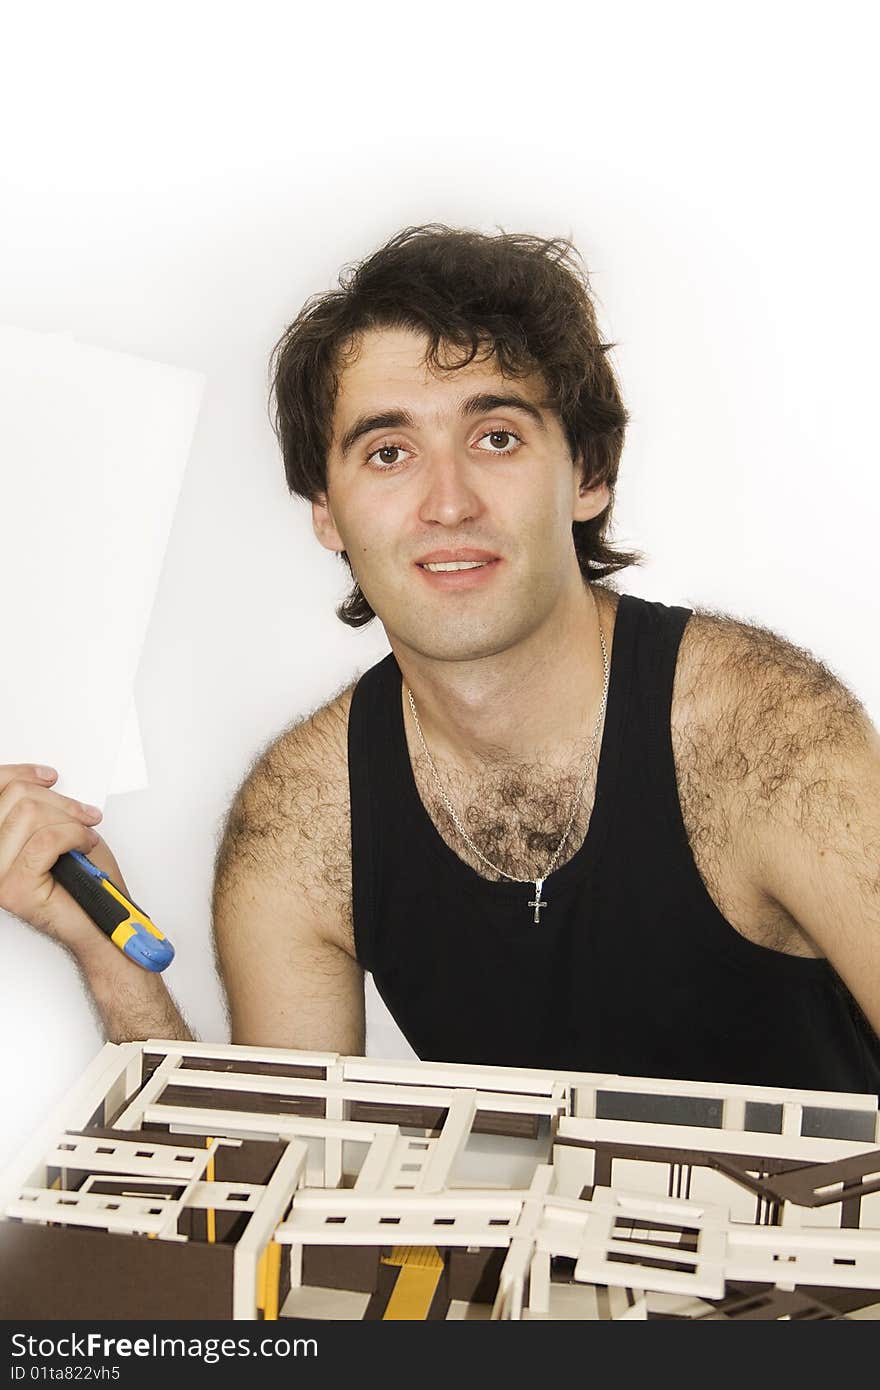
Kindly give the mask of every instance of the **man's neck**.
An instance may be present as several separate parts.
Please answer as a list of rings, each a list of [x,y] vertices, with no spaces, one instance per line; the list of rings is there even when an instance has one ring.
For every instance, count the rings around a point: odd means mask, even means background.
[[[553,619],[512,648],[492,656],[465,662],[436,661],[390,641],[405,684],[412,689],[422,730],[433,757],[466,765],[499,761],[531,763],[539,759],[565,765],[573,750],[590,738],[601,701],[604,678],[599,620],[610,660],[617,596],[593,585],[592,590],[582,587]],[[405,718],[411,718],[405,699]]]

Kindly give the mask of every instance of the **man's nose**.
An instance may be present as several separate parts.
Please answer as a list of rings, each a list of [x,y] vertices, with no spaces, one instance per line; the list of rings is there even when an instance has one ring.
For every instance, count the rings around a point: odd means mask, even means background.
[[[425,471],[425,488],[420,504],[419,515],[420,521],[439,523],[448,527],[453,527],[480,514],[483,507],[471,477],[472,462],[452,447],[447,449],[439,448],[433,452],[428,467]]]

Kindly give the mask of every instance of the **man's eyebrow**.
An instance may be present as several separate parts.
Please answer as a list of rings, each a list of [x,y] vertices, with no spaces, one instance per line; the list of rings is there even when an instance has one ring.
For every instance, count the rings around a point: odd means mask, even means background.
[[[481,393],[472,396],[463,401],[460,408],[462,416],[471,416],[487,414],[499,409],[517,409],[529,415],[542,429],[546,429],[545,419],[540,407],[527,398],[515,393],[501,394]]]
[[[460,407],[460,414],[465,417],[487,414],[500,409],[517,409],[529,415],[542,429],[546,429],[545,419],[539,407],[527,398],[514,393],[510,394],[479,393],[464,400]],[[342,436],[340,442],[340,452],[344,457],[359,438],[375,430],[389,430],[399,428],[412,428],[414,424],[413,417],[404,409],[393,409],[384,412],[359,416]]]
[[[366,434],[379,429],[387,430],[399,428],[413,428],[413,417],[401,408],[375,414],[365,414],[358,417],[340,439],[340,451],[343,456],[347,454],[356,441]]]

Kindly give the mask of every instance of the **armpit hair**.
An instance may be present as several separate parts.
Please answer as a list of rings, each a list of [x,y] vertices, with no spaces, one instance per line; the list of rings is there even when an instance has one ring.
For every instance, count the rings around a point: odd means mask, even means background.
[[[729,796],[728,805],[746,816],[792,815],[802,829],[818,829],[851,809],[844,779],[839,775],[837,756],[865,741],[871,728],[863,707],[844,682],[814,655],[768,629],[710,611],[698,610],[687,623],[676,678],[676,735],[693,793],[696,783]]]

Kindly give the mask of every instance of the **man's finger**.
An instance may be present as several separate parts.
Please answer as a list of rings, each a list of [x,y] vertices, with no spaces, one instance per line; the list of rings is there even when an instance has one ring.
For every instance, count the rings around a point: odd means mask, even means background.
[[[57,770],[48,766],[25,763],[20,764],[0,765],[0,794],[9,783],[15,780],[31,781],[44,786],[49,785],[59,777]]]
[[[66,818],[74,820],[87,827],[92,828],[103,818],[100,810],[33,784],[14,780],[0,794],[0,879],[7,872],[26,842],[42,825],[55,823]]]

